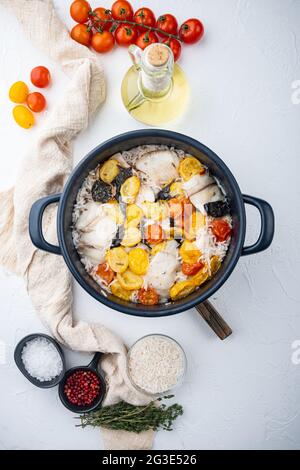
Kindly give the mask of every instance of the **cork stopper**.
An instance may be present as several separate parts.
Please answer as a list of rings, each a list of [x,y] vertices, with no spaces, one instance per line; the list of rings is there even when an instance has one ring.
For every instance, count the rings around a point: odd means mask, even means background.
[[[165,65],[168,61],[169,57],[169,53],[168,49],[164,45],[157,43],[156,43],[151,46],[147,52],[147,60],[149,64],[155,67],[159,67]]]

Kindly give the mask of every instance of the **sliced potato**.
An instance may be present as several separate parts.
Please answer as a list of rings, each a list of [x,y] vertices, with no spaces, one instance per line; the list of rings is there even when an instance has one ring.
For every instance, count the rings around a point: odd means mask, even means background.
[[[171,184],[170,189],[170,195],[174,198],[184,198],[185,196],[185,191],[184,193],[182,182],[175,182]]]
[[[166,247],[166,243],[168,242],[164,241],[162,242],[157,244],[152,247],[151,251],[151,255],[154,256],[159,252],[164,250]]]
[[[168,207],[167,203],[163,201],[158,201],[160,202],[146,202],[142,203],[142,207],[145,217],[147,218],[155,221],[162,220],[167,217],[168,217]]]
[[[139,178],[136,176],[132,176],[128,178],[125,181],[122,185],[120,191],[121,196],[123,201],[128,204],[134,203],[136,197],[139,192],[140,188],[140,183],[141,185]]]
[[[201,252],[196,245],[195,242],[189,241],[190,240],[185,240],[182,244],[179,250],[180,255],[183,261],[187,262],[188,263],[193,264],[197,262],[201,256]]]
[[[143,283],[143,278],[129,270],[127,270],[123,273],[118,273],[117,275],[117,279],[121,287],[127,291],[131,291],[140,289],[142,287]]]
[[[112,159],[107,161],[102,165],[100,169],[99,174],[100,179],[106,183],[111,183],[116,177],[119,173],[119,166],[117,161]]]
[[[136,245],[140,242],[142,238],[141,231],[136,227],[128,226],[130,227],[125,228],[123,238],[120,244],[126,247],[131,247]]]
[[[129,267],[131,271],[135,274],[139,275],[143,275],[147,272],[149,265],[149,256],[146,250],[145,250],[141,248],[134,248],[129,252],[128,256],[129,260]]]
[[[119,282],[117,281],[113,283],[112,283],[110,287],[112,292],[112,294],[121,299],[127,301],[131,301],[132,291],[127,290],[123,289]]]
[[[107,261],[112,270],[116,272],[116,273],[120,273],[125,272],[128,266],[128,255],[124,248],[120,247],[116,247],[109,250],[106,256]]]
[[[182,177],[184,181],[188,181],[191,177],[200,173],[205,170],[204,169],[204,168],[198,159],[194,158],[196,157],[189,156],[180,161],[179,168],[179,173],[181,177]]]
[[[210,260],[210,265],[211,277],[215,275],[218,270],[220,269],[221,265],[221,261],[219,257],[215,255],[216,256],[212,256]]]
[[[189,280],[184,280],[186,281],[180,281],[176,283],[171,287],[170,292],[170,296],[172,300],[178,300],[184,298],[195,290],[196,286],[194,283]]]
[[[125,227],[136,227],[138,226],[143,215],[143,212],[141,208],[135,204],[128,204],[126,208],[126,216]]]

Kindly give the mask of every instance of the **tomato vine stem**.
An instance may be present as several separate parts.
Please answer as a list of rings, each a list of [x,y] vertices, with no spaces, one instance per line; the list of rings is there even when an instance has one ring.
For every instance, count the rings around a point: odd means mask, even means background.
[[[157,32],[170,38],[173,38],[181,42],[181,40],[179,36],[174,34],[168,33],[164,31],[159,28],[146,25],[138,23],[133,21],[123,20],[108,19],[108,20],[100,18],[98,15],[93,12],[90,12],[90,21],[92,24],[88,26],[90,27],[94,27],[97,31],[101,30],[101,26],[95,25],[95,23],[112,23],[112,28],[116,29],[115,25],[126,24],[137,27],[141,27],[147,29],[145,30]]]

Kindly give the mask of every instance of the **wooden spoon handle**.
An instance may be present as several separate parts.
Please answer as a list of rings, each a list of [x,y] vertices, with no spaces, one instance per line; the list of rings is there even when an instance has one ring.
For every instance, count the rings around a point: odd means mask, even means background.
[[[232,332],[231,328],[229,326],[209,301],[204,301],[204,302],[196,306],[195,307],[199,314],[200,314],[210,327],[217,335],[221,340],[223,340],[230,336]]]

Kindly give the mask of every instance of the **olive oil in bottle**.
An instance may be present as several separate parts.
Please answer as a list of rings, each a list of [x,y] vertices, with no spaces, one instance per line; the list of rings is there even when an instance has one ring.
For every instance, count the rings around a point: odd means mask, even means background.
[[[147,46],[143,51],[138,47],[134,45],[129,47],[129,52],[134,65],[127,71],[122,82],[121,93],[124,105],[129,113],[137,120],[147,124],[155,126],[172,120],[178,117],[185,111],[189,95],[189,86],[184,73],[180,67],[174,63],[173,53],[169,47],[164,44],[157,43]]]

